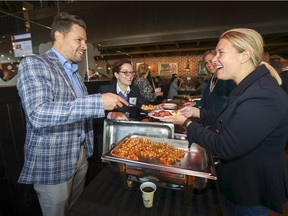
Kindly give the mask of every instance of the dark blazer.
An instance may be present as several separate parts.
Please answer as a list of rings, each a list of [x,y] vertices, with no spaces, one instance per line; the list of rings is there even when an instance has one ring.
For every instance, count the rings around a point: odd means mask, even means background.
[[[232,91],[236,86],[233,80],[220,80],[219,78],[214,89],[211,93],[210,90],[210,86],[212,79],[210,78],[205,89],[202,99],[202,107],[210,111],[218,112],[222,107],[225,102]]]
[[[140,95],[140,92],[138,87],[131,85],[130,88],[130,92],[128,94],[128,100],[127,100],[129,103],[129,98],[134,97],[138,98],[137,99],[136,104],[139,108],[140,107],[144,104],[147,104],[146,100]],[[100,86],[99,91],[101,93],[107,93],[109,92],[117,94],[116,86],[117,82],[113,82],[113,83],[106,85]]]
[[[280,73],[280,76],[282,80],[282,85],[281,86],[284,91],[288,94],[288,71],[284,71]]]
[[[136,107],[125,106],[112,110],[116,112],[129,113],[130,118],[138,119],[139,120],[140,119],[140,115],[141,107],[143,104],[147,104],[146,100],[140,95],[140,92],[138,87],[134,86],[130,86],[130,91],[127,96],[128,96],[127,102],[128,101],[129,103],[129,99],[133,97],[137,99],[136,102]],[[105,93],[109,92],[117,94],[116,86],[117,82],[113,82],[113,83],[106,85],[100,86],[99,91],[101,93]],[[106,112],[106,117],[109,112],[107,110]]]
[[[228,200],[242,205],[251,206],[260,204],[270,208],[278,212],[282,212],[282,206],[287,199],[288,195],[288,176],[284,158],[284,151],[286,143],[288,139],[288,96],[281,88],[263,64],[246,77],[233,91],[229,97],[223,109],[215,116],[210,115],[207,111],[200,109],[201,117],[200,122],[194,122],[189,125],[188,130],[188,136],[189,142],[195,142],[204,147],[207,151],[217,155],[222,160],[216,168],[218,178],[218,182],[221,190]],[[210,129],[204,127],[208,122],[210,126]]]

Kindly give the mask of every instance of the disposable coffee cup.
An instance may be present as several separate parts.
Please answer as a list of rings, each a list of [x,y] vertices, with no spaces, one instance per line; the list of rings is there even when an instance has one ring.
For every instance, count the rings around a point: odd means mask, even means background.
[[[145,182],[140,185],[140,189],[142,193],[143,203],[146,208],[151,208],[153,206],[154,194],[157,188],[157,186],[152,182]]]

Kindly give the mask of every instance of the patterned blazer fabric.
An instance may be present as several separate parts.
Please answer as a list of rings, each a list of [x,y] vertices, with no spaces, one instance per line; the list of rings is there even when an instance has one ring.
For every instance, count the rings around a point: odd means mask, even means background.
[[[87,95],[87,90],[79,74],[78,75],[82,88],[86,95],[82,98],[77,98],[69,79],[64,69],[53,51],[49,50],[45,54],[37,56],[27,57],[22,60],[19,65],[17,89],[21,98],[21,102],[26,116],[26,123],[27,131],[25,143],[25,160],[23,169],[19,178],[19,183],[34,184],[57,184],[68,180],[72,175],[75,169],[79,153],[80,147],[81,124],[85,119],[85,130],[86,140],[85,149],[88,158],[93,154],[93,133],[92,118],[104,117],[104,109],[101,94]]]
[[[147,79],[143,77],[138,77],[140,78],[136,78],[136,79],[133,84],[133,85],[138,87],[140,91],[141,96],[146,99],[146,100],[150,102],[154,102],[156,99],[156,95],[154,94],[153,87],[152,87]]]

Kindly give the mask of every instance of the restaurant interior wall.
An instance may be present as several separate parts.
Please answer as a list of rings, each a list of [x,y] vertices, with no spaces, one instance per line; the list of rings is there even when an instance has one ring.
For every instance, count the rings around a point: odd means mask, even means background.
[[[202,55],[194,55],[187,57],[188,56],[183,56],[179,55],[181,56],[171,56],[157,57],[137,58],[133,59],[134,68],[136,65],[136,63],[144,63],[144,62],[150,66],[150,71],[152,76],[156,76],[159,75],[164,78],[171,77],[171,75],[162,75],[158,73],[159,71],[159,63],[177,63],[178,67],[178,75],[186,77],[189,76],[197,77],[198,75],[198,64],[202,59]],[[190,70],[185,70],[187,62],[187,59],[189,59],[190,66]]]
[[[174,56],[153,57],[137,58],[132,58],[133,68],[136,72],[136,64],[139,63],[145,63],[149,65],[150,67],[151,76],[154,77],[159,75],[159,63],[177,63],[178,65],[178,75],[183,77],[186,81],[187,77],[191,77],[192,86],[193,85],[197,85],[197,77],[202,76],[200,75],[199,74],[199,62],[202,61],[202,55],[189,55],[191,56],[183,55],[178,56]],[[159,76],[163,79],[164,83],[168,83],[172,75],[173,74],[169,74],[165,75],[161,75]],[[263,60],[264,61],[269,63],[270,56],[269,53],[265,53]],[[188,60],[189,62],[190,70],[186,70],[187,62]],[[112,62],[109,63],[111,66]]]

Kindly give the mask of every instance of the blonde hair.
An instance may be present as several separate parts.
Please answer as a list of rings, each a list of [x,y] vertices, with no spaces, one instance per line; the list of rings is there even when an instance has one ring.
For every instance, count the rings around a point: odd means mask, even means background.
[[[149,70],[149,65],[145,63],[144,63],[140,65],[139,66],[137,72],[137,73],[139,77],[143,77],[145,74],[146,76],[146,74]]]
[[[246,50],[250,51],[251,55],[251,59],[255,67],[257,67],[262,64],[264,64],[270,72],[271,76],[275,78],[279,85],[283,84],[282,83],[282,80],[279,75],[277,71],[271,65],[267,63],[262,61],[264,54],[264,43],[262,37],[259,33],[252,29],[244,28],[235,28],[237,29],[232,29],[225,32],[221,35],[220,39],[225,39],[231,42],[234,48],[240,53],[244,52]]]

